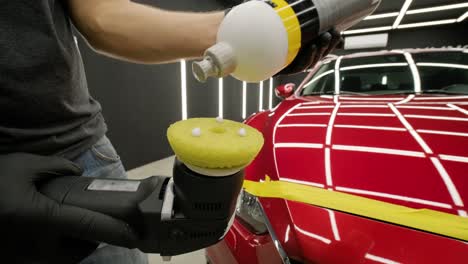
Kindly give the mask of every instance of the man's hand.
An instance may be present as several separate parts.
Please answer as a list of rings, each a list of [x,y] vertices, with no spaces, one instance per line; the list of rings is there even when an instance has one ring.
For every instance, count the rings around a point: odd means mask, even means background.
[[[50,243],[51,237],[56,237],[62,240],[66,237],[89,241],[100,241],[121,246],[135,247],[136,236],[126,223],[120,221],[105,215],[85,209],[70,206],[62,205],[40,193],[37,188],[38,184],[45,182],[54,178],[72,175],[81,175],[82,171],[78,166],[67,160],[56,157],[45,157],[28,154],[19,153],[0,156],[0,235],[0,240],[11,239],[20,241],[0,241],[2,245],[6,242],[23,247],[21,242],[33,240],[39,242],[32,244]],[[55,246],[60,246],[56,239]],[[88,249],[89,244],[85,244]]]
[[[329,31],[322,34],[318,37],[309,45],[305,47],[302,47],[293,62],[277,74],[275,76],[282,75],[288,75],[298,73],[314,67],[320,60],[326,56],[338,46],[343,40],[339,32],[333,29]]]

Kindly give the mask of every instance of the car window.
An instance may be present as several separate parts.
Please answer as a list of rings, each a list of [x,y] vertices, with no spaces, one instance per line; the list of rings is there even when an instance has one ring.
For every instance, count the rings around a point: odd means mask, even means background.
[[[444,53],[424,53],[414,54],[413,57],[418,69],[421,81],[421,86],[423,90],[443,90],[453,92],[468,93],[468,53],[456,52],[446,52]]]
[[[336,60],[322,66],[318,69],[304,86],[301,92],[302,96],[321,94],[335,94],[335,79],[339,78],[340,82],[339,87],[340,93],[351,93],[375,95],[382,94],[411,93],[418,87],[423,92],[429,92],[436,91],[450,93],[468,93],[468,53],[458,52],[438,52],[416,53],[406,56],[402,53],[396,54],[372,56],[349,58],[345,58],[339,61],[339,72],[335,72]]]
[[[380,63],[378,64],[367,64],[369,65],[362,64],[354,66],[344,67],[340,67],[340,78],[341,80],[340,91],[354,92],[359,93],[377,94],[380,92],[387,93],[390,91],[398,92],[399,91],[405,91],[413,88],[414,82],[410,68],[407,63]]]
[[[323,65],[315,72],[314,76],[311,81],[306,84],[304,89],[301,91],[302,95],[320,93],[325,94],[334,91],[335,75],[334,77],[334,68],[336,61],[331,62]]]

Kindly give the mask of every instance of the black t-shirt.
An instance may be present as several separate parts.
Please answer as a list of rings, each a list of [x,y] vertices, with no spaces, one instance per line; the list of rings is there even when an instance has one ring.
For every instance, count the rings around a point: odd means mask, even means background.
[[[25,152],[46,155],[57,155],[74,158],[97,141],[107,130],[102,116],[100,104],[89,95],[82,60],[73,33],[65,0],[0,0],[0,154],[16,152]]]

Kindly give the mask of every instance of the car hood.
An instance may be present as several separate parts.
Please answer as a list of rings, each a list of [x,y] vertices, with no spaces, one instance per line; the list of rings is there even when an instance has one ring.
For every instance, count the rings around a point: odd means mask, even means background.
[[[466,217],[466,204],[468,200],[468,180],[466,173],[468,169],[468,96],[453,96],[411,95],[407,96],[347,96],[293,97],[284,101],[275,109],[251,117],[247,122],[263,132],[266,143],[260,155],[246,171],[247,179],[260,180],[267,174],[274,180],[292,182],[351,194],[414,208],[427,208]],[[273,203],[282,202],[284,206],[275,206],[288,211],[290,222],[273,217],[274,210],[266,209],[273,226],[283,235],[292,225],[304,255],[310,254],[308,243],[322,243],[336,240],[336,225],[330,219],[344,218],[345,214],[290,201],[263,199],[264,207],[271,208]],[[376,221],[361,218],[361,224],[364,229]],[[279,236],[283,243],[287,245],[286,236]],[[380,229],[390,230],[382,227],[375,227],[374,231]],[[324,217],[328,221],[315,221]],[[368,239],[367,235],[357,239]],[[404,228],[394,226],[399,230]],[[317,228],[323,225],[328,227]]]

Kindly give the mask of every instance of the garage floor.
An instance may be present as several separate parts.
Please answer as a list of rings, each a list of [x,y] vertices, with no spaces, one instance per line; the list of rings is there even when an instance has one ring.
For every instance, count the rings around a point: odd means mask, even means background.
[[[134,179],[139,179],[144,178],[155,175],[162,176],[172,176],[172,168],[174,160],[174,156],[158,161],[149,164],[132,170],[128,172],[129,178]],[[200,250],[193,253],[177,256],[172,258],[171,262],[163,262],[160,256],[155,254],[149,254],[149,263],[152,264],[205,264],[204,250]]]

